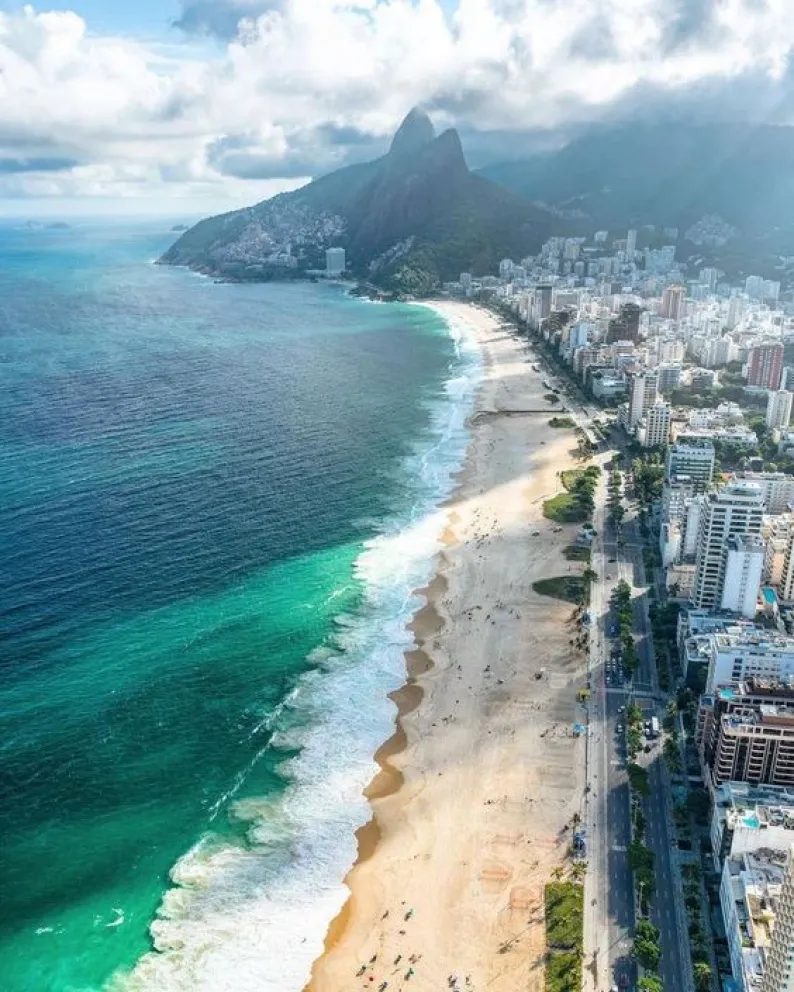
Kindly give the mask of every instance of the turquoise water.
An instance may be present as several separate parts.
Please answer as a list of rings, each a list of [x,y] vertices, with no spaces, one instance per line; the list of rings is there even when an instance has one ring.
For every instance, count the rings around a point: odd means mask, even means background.
[[[401,681],[406,621],[417,604],[411,592],[427,578],[439,528],[432,509],[448,491],[466,445],[465,419],[479,372],[478,357],[430,311],[420,307],[372,305],[327,286],[227,286],[147,263],[169,243],[168,231],[137,226],[33,230],[0,225],[0,524],[4,562],[0,575],[0,841],[0,987],[6,992],[84,992],[106,988],[299,989],[345,892],[339,882],[355,854],[353,830],[368,817],[360,791],[372,773],[371,752],[389,734],[394,712],[385,695]]]

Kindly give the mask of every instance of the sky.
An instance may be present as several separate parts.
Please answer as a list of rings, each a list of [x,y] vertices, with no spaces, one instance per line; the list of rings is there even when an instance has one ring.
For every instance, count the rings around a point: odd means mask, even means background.
[[[399,122],[413,105],[424,105],[439,128],[456,126],[473,166],[557,143],[586,126],[643,119],[794,123],[794,0],[52,0],[42,5],[0,0],[0,213],[20,215],[107,212],[201,215],[255,202],[345,164],[382,154]]]

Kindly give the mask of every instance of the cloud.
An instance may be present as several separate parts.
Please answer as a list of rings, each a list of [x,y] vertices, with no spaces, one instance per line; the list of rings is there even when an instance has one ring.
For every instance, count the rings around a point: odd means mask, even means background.
[[[241,22],[245,19],[252,20],[265,13],[282,9],[282,0],[182,0],[181,4],[182,12],[179,18],[174,22],[174,26],[191,35],[213,35],[225,40],[231,40],[237,36]]]
[[[385,151],[383,140],[351,126],[340,126],[328,122],[317,127],[290,133],[288,137],[282,134],[273,135],[268,143],[255,134],[223,137],[213,142],[207,149],[207,163],[223,175],[244,179],[272,179],[280,177],[295,178],[327,173],[353,162],[375,158]]]
[[[33,158],[25,159],[0,157],[0,174],[55,172],[62,172],[75,168],[80,164],[79,160],[70,158]]]
[[[570,132],[589,123],[660,115],[792,123],[794,29],[788,0],[458,0],[456,5],[438,0],[182,0],[179,36],[213,35],[218,45],[180,43],[165,47],[92,33],[84,20],[69,11],[0,13],[0,144],[8,163],[62,162],[65,168],[48,170],[48,187],[92,195],[243,195],[312,175],[381,153],[402,116],[415,103],[429,107],[439,128],[458,126],[477,162],[534,145],[539,136]],[[13,171],[8,165],[0,179],[0,191],[24,188],[28,172],[31,195],[42,195],[44,169]]]

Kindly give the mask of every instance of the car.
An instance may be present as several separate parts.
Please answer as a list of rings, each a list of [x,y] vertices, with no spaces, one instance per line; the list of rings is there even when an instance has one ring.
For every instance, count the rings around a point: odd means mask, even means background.
[[[625,707],[626,706],[622,705],[618,707],[618,713],[622,713],[625,711]]]
[[[614,558],[609,558],[609,563],[615,563],[616,561],[617,560],[613,557]]]
[[[613,579],[613,575],[609,573],[606,574],[606,579],[610,581]]]
[[[616,728],[616,732],[618,733],[622,733],[623,731],[623,725],[621,724],[617,724]]]

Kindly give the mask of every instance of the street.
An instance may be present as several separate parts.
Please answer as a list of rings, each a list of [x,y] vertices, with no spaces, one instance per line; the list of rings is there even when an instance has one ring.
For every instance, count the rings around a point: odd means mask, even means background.
[[[682,904],[682,886],[673,835],[671,808],[672,804],[667,768],[662,756],[661,747],[657,746],[648,765],[650,794],[644,801],[643,808],[646,818],[646,845],[653,851],[655,858],[656,893],[651,905],[651,919],[660,931],[661,955],[659,971],[666,988],[687,991],[693,989],[693,983],[688,933],[684,908]],[[647,597],[643,596],[635,600],[635,626],[641,671],[658,692]],[[641,549],[633,553],[637,586],[645,590],[645,577]],[[628,530],[637,530],[636,520],[632,520]],[[637,533],[637,546],[641,547]]]
[[[597,490],[594,523],[597,535],[592,547],[591,566],[597,576],[591,587],[591,605],[590,678],[592,689],[588,746],[589,764],[588,770],[587,823],[589,858],[585,890],[585,937],[584,944],[585,988],[594,992],[605,992],[624,975],[631,980],[634,970],[630,955],[634,922],[634,903],[632,879],[628,863],[628,847],[631,838],[628,783],[625,768],[625,689],[605,686],[604,661],[608,654],[607,628],[610,592],[622,574],[620,562],[609,563],[607,559],[615,557],[613,544],[604,545],[606,509],[606,482],[602,476]]]
[[[584,988],[590,992],[608,992],[613,983],[636,981],[636,969],[631,953],[635,914],[633,885],[627,857],[631,834],[629,791],[626,772],[626,740],[625,707],[633,698],[646,712],[656,712],[658,689],[644,584],[642,545],[635,522],[628,513],[620,543],[606,523],[606,479],[602,477],[597,488],[594,522],[597,535],[592,547],[591,566],[597,577],[591,587],[590,685],[592,689],[588,746],[588,785],[586,816],[589,860],[585,891]],[[671,831],[669,785],[660,747],[656,747],[649,765],[650,795],[644,802],[646,829],[645,842],[655,855],[656,894],[652,902],[651,917],[660,930],[661,954],[659,972],[667,989],[685,992],[693,987],[685,919],[679,893],[681,889]],[[632,589],[636,639],[639,662],[632,684],[607,686],[603,667],[610,651],[609,599],[619,580],[625,580]]]

